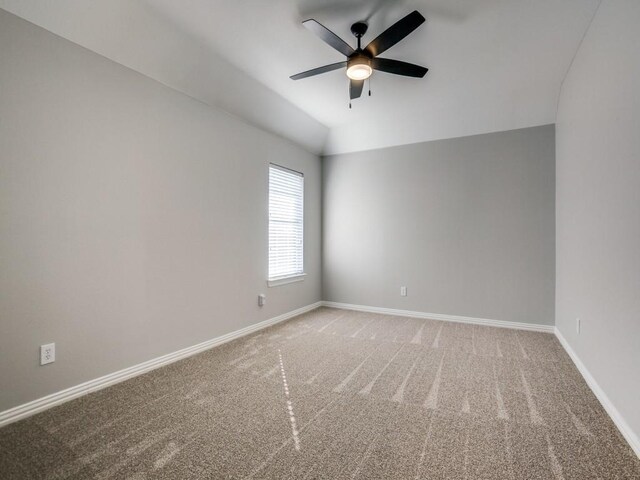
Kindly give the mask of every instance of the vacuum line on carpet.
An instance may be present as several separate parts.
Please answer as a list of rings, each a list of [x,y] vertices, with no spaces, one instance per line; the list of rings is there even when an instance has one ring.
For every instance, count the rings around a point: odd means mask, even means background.
[[[444,326],[444,322],[442,322],[435,338],[431,348],[439,348],[439,341],[443,326]]]
[[[372,352],[340,383],[337,387],[335,387],[333,391],[336,393],[340,393],[347,385],[365,363],[373,354]]]
[[[404,396],[404,391],[411,375],[417,364],[420,358],[419,356],[414,362],[404,379],[401,385],[399,386],[391,400],[395,402],[402,403]]]
[[[322,327],[318,330],[319,333],[323,332],[325,329],[337,321],[344,317],[344,314],[340,314],[342,315],[339,315],[328,323]]]
[[[255,469],[246,477],[245,476],[246,480],[251,480],[271,462],[281,450],[291,442],[290,438],[286,440],[274,451]],[[328,410],[332,405],[338,401],[338,397],[331,400],[318,411],[314,415],[306,424],[301,427],[300,432],[304,432],[306,428],[310,427],[320,415]]]
[[[501,393],[496,368],[493,364],[493,371],[494,379],[496,386],[496,391],[497,413],[497,417],[501,419],[508,420],[509,416],[504,403]]]
[[[422,337],[422,333],[427,322],[425,320],[421,326],[418,331],[413,338],[410,343],[415,344],[421,344]]]
[[[356,338],[358,334],[362,331],[374,321],[374,319],[370,319],[370,320],[356,330],[351,336],[351,338]]]
[[[445,355],[443,355],[440,362],[436,375],[424,404],[425,407],[431,409],[436,409],[437,405],[439,389],[441,378],[442,368],[444,360]]]
[[[564,476],[563,473],[562,468],[555,454],[549,435],[547,435],[546,439],[548,447],[548,454],[552,471],[556,479],[557,480],[564,480]]]
[[[287,381],[282,356],[280,348],[278,351],[281,374],[285,393],[288,412],[290,419],[295,450],[300,452],[300,447],[299,434],[291,400],[290,399],[290,394]]]
[[[404,343],[396,352],[387,363],[380,372],[376,375],[372,381],[359,392],[359,394],[364,395],[369,395],[374,385],[397,356],[404,347],[405,345]]]
[[[529,361],[529,357],[520,339],[517,331],[514,331],[517,341],[524,359]]]
[[[529,408],[531,420],[532,424],[543,425],[544,421],[540,415],[538,411],[532,394],[531,389],[522,370],[522,368],[520,371],[522,383],[527,403]]]

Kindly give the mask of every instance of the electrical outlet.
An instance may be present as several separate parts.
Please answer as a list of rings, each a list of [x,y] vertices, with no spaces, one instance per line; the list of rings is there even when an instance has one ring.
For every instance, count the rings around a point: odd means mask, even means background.
[[[266,302],[266,295],[262,294],[261,293],[258,297],[258,305],[260,306],[264,306]]]
[[[401,286],[400,291],[400,295],[403,296],[407,296],[407,287],[405,286]]]
[[[580,334],[581,332],[581,320],[580,318],[576,318],[576,328],[577,334]]]
[[[55,362],[55,342],[50,344],[42,345],[40,347],[40,365],[44,365]]]

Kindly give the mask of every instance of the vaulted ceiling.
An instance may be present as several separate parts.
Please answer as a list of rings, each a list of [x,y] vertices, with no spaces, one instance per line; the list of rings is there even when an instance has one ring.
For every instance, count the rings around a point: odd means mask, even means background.
[[[0,7],[202,101],[218,107],[295,142],[316,153],[331,154],[554,123],[560,86],[600,0],[142,0],[55,0],[0,0]],[[303,19],[314,18],[355,46],[349,27],[354,21],[365,20],[370,24],[364,43],[416,8],[428,19],[418,30],[382,55],[423,65],[431,69],[424,79],[404,78],[376,71],[371,79],[372,96],[363,95],[348,108],[348,79],[342,70],[295,82],[288,77],[297,72],[345,59],[300,25]]]

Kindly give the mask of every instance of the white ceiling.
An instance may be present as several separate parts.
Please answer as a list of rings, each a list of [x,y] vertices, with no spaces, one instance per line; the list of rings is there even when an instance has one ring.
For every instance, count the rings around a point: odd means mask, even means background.
[[[554,123],[561,83],[600,0],[160,0],[0,0],[0,6],[49,30],[204,101],[216,105],[317,152],[331,154]],[[288,78],[291,74],[344,59],[307,30],[299,22],[313,17],[353,45],[349,27],[355,21],[367,19],[370,26],[364,43],[416,8],[428,19],[418,30],[382,55],[427,66],[430,70],[424,79],[405,78],[377,72],[371,80],[372,98],[365,95],[348,108],[348,81],[342,70],[295,82]]]

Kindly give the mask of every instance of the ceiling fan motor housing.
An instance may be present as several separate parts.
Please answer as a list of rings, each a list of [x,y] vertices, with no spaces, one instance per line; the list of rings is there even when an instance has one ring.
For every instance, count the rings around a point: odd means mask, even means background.
[[[364,52],[357,52],[350,56],[347,60],[347,68],[358,65],[366,65],[371,66],[371,57]]]

